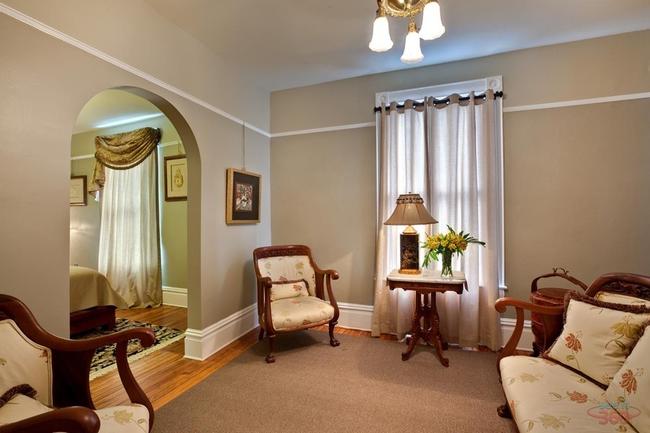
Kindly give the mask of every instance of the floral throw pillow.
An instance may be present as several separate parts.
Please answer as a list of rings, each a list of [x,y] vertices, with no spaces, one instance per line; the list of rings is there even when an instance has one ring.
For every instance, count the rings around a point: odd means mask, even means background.
[[[650,318],[650,308],[643,306],[622,305],[604,302],[575,293],[569,293],[565,299],[565,322],[563,332],[550,349],[545,353],[545,357],[555,360],[587,376],[605,386],[609,385],[615,375],[621,368],[642,333],[643,327]]]
[[[606,397],[611,406],[624,418],[641,433],[650,433],[650,330],[647,326],[645,332],[619,371],[614,377],[606,392]]]
[[[303,280],[293,280],[291,281],[285,281],[273,282],[272,284],[270,297],[272,302],[280,299],[291,298],[301,296],[309,296],[307,281]]]

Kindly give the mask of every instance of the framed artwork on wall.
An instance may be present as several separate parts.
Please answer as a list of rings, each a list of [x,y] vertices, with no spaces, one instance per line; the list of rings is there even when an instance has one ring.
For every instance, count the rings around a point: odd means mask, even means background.
[[[86,174],[81,176],[71,176],[70,182],[70,186],[69,201],[70,206],[87,206],[87,178]]]
[[[187,159],[185,155],[178,155],[176,156],[169,156],[164,158],[165,176],[165,201],[182,201],[187,200]]]
[[[260,185],[261,175],[232,168],[227,169],[227,183],[226,224],[254,224],[260,222]]]

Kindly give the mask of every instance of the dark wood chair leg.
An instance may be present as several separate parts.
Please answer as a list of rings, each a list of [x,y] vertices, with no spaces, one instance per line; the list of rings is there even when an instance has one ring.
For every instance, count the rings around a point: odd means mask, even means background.
[[[497,408],[497,412],[498,416],[503,418],[512,419],[512,414],[509,406],[507,403]]]
[[[275,362],[275,358],[273,354],[274,346],[274,341],[276,337],[276,335],[268,335],[269,345],[269,352],[264,360],[268,363],[273,363]]]
[[[263,340],[265,331],[263,327],[261,325],[260,328],[260,332],[259,330],[258,340],[261,341]]]
[[[337,321],[332,321],[330,322],[329,323],[329,328],[330,344],[332,347],[336,347],[340,345],[340,343],[334,336],[334,330],[335,326],[337,323]]]

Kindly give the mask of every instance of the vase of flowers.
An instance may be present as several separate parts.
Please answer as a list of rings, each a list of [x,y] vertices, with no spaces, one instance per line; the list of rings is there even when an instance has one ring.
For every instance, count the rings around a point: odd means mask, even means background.
[[[424,268],[428,266],[432,260],[436,261],[442,256],[442,267],[441,276],[449,278],[454,277],[451,265],[454,254],[462,255],[469,244],[477,244],[485,246],[485,243],[462,231],[458,232],[455,231],[448,225],[448,233],[440,233],[428,236],[421,246],[426,250],[423,263]]]

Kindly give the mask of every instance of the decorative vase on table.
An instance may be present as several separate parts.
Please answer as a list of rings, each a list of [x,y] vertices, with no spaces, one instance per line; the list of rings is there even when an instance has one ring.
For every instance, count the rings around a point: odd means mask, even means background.
[[[442,254],[442,265],[441,276],[447,278],[453,278],[452,263],[452,259],[453,255],[450,250],[445,250]]]
[[[422,248],[426,249],[423,264],[424,268],[428,266],[432,260],[437,261],[440,255],[442,258],[442,266],[441,277],[446,278],[453,279],[452,260],[454,254],[462,255],[469,244],[477,244],[485,246],[485,243],[462,231],[458,232],[454,231],[450,226],[447,226],[449,232],[444,234],[440,233],[432,235],[427,235],[427,239],[423,242]]]

